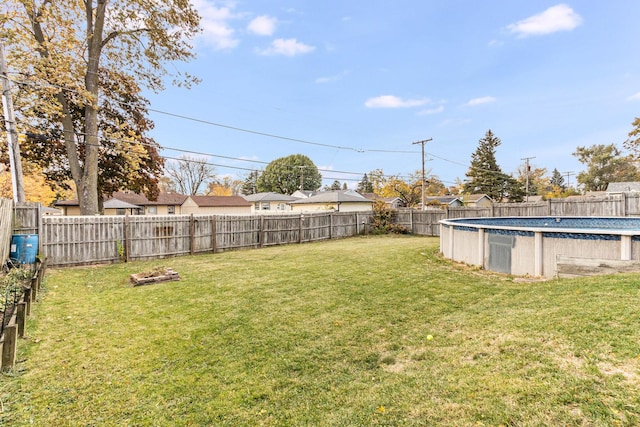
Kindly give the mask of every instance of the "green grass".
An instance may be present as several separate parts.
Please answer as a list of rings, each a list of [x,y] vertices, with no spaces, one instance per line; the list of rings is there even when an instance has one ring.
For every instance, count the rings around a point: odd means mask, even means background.
[[[0,424],[47,426],[287,426],[316,425],[339,426],[445,426],[630,426],[640,424],[640,276],[632,274],[583,279],[521,282],[511,278],[449,263],[437,254],[438,239],[414,237],[362,237],[334,241],[95,267],[48,270],[43,298],[34,308],[27,325],[28,340],[20,341],[17,369],[0,377]],[[183,280],[132,288],[128,275],[149,270],[157,266],[173,267]]]

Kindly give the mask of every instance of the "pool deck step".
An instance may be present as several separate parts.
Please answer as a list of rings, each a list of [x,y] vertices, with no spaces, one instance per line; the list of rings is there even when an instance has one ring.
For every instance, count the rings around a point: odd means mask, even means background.
[[[640,272],[640,261],[632,260],[622,260],[600,259],[588,258],[570,257],[559,255],[556,258],[556,269],[558,278],[565,278],[589,276],[603,275],[619,273]]]

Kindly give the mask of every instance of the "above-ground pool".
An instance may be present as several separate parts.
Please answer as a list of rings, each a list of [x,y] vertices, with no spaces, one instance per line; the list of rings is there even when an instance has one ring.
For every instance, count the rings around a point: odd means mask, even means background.
[[[496,218],[470,218],[440,220],[440,250],[445,257],[489,270],[520,276],[556,277],[565,268],[579,276],[581,271],[594,273],[611,271],[640,269],[640,218],[582,217],[500,217]]]

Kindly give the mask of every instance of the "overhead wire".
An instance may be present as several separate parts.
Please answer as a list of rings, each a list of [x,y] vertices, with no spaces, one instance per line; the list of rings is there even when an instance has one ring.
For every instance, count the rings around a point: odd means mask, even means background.
[[[366,149],[322,143],[270,133],[253,130],[224,124],[152,108],[143,107],[148,111],[172,117],[241,132],[247,133],[294,142],[324,147],[339,150],[348,150],[360,153],[370,152],[383,153],[410,154],[419,154],[419,151],[403,150],[398,150]],[[171,147],[159,144],[160,148],[174,151],[220,158],[237,161],[242,161],[263,164],[268,164],[269,162],[260,161],[206,153],[190,150]],[[79,94],[76,90],[63,87],[49,82],[43,83],[42,82],[22,81],[11,79],[12,82],[18,85],[22,85],[34,87],[39,86],[49,86],[61,90]],[[470,169],[475,167],[440,156],[430,152],[425,154],[452,164],[470,168]],[[364,175],[360,172],[341,171],[317,168],[320,171],[332,173],[359,175]],[[253,169],[223,165],[217,165],[213,164],[211,165],[233,169],[248,170],[256,170]],[[497,171],[487,169],[475,168],[477,170],[492,173],[502,173]],[[399,175],[383,175],[386,177],[396,177]],[[142,143],[139,141],[126,141],[130,143]],[[130,105],[127,103],[121,103],[119,104]],[[449,181],[440,181],[443,182],[452,183]]]

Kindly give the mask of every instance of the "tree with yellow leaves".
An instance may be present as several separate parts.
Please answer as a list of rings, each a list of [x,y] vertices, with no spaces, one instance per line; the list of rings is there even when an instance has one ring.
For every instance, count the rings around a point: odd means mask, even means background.
[[[7,42],[7,61],[16,78],[21,93],[16,98],[16,114],[24,131],[50,138],[54,133],[64,149],[66,169],[76,185],[81,214],[99,214],[100,177],[104,174],[99,161],[106,151],[100,151],[105,141],[132,146],[118,148],[122,150],[133,150],[134,146],[145,143],[143,131],[149,128],[119,124],[115,118],[105,128],[101,112],[109,93],[106,84],[127,85],[131,88],[145,87],[154,91],[163,90],[163,77],[169,74],[164,64],[168,62],[190,60],[194,55],[189,41],[199,32],[199,16],[188,0],[147,1],[143,0],[94,0],[59,2],[44,0],[4,0],[0,17],[0,37]],[[188,85],[196,80],[190,76],[177,74],[177,80]],[[136,161],[145,162],[158,161],[141,152]],[[136,170],[134,161],[129,163],[120,175]],[[115,163],[114,168],[126,166]]]

